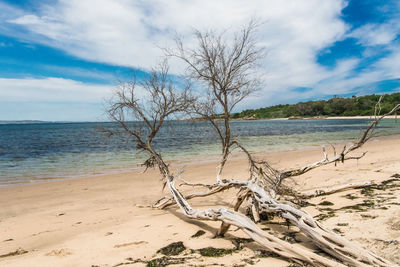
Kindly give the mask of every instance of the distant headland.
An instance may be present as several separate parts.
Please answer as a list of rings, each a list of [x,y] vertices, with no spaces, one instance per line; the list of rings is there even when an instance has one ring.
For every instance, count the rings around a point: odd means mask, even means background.
[[[44,123],[48,123],[48,121],[32,120],[0,120],[0,124],[29,124]]]

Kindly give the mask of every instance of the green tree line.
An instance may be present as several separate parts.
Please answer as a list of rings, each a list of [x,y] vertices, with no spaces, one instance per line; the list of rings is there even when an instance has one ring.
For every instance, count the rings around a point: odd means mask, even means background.
[[[242,111],[243,112],[233,114],[233,118],[237,119],[244,118],[252,118],[256,119],[271,118],[307,117],[324,116],[347,116],[372,115],[374,114],[375,106],[381,95],[377,95],[373,94],[359,97],[354,96],[350,98],[336,97],[336,96],[328,100],[324,100],[301,102],[294,104],[277,105],[258,109],[250,109]],[[392,93],[394,94],[385,95],[381,103],[381,113],[387,113],[395,106],[393,105],[400,103],[400,93]]]

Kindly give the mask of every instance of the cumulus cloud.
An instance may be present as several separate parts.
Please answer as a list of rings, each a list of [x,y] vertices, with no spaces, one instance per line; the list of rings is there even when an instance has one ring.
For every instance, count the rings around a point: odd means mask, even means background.
[[[24,102],[28,101],[33,102],[37,101],[48,102],[75,102],[100,103],[107,97],[109,97],[113,87],[100,85],[88,84],[72,80],[60,78],[51,78],[38,79],[32,78],[18,79],[0,78],[0,102]]]
[[[7,78],[0,78],[0,120],[17,120],[36,119],[50,121],[101,121],[108,120],[105,110],[108,102],[113,96],[113,92],[117,86],[109,85],[90,84],[68,79],[49,77],[44,79],[30,78],[19,79]],[[139,83],[135,88],[135,94],[142,100],[149,96]]]
[[[381,62],[366,73],[358,74],[353,71],[359,62],[357,58],[349,58],[337,63],[335,69],[329,69],[315,62],[318,52],[340,40],[349,37],[357,38],[365,45],[378,45],[390,43],[397,35],[392,26],[397,24],[393,21],[386,25],[368,25],[351,31],[349,26],[341,19],[341,13],[347,2],[343,0],[308,0],[304,1],[292,0],[251,1],[231,0],[208,1],[202,0],[151,0],[143,1],[113,0],[60,0],[50,5],[45,3],[38,7],[37,13],[11,9],[10,14],[0,19],[15,27],[20,27],[27,32],[7,32],[33,42],[40,43],[60,49],[72,55],[85,59],[115,65],[149,69],[163,53],[159,48],[171,46],[173,37],[177,34],[183,37],[188,46],[193,45],[193,27],[202,30],[212,28],[217,30],[234,29],[246,23],[251,17],[261,18],[264,22],[259,29],[259,40],[268,52],[262,63],[263,70],[266,74],[266,87],[255,97],[238,107],[243,108],[288,102],[307,97],[312,94],[315,96],[348,93],[364,83],[379,80],[382,73],[378,68],[392,68],[394,76],[396,63],[391,60]],[[292,90],[298,87],[313,88],[303,93]],[[67,81],[75,88],[82,85]]]
[[[55,6],[42,5],[39,14],[26,14],[7,21],[10,23],[22,26],[30,31],[32,39],[64,50],[73,55],[90,60],[119,65],[149,68],[162,53],[158,46],[169,46],[175,34],[182,35],[188,45],[192,44],[192,28],[221,30],[228,28],[234,29],[246,23],[252,17],[259,18],[266,22],[260,27],[260,42],[265,45],[269,53],[264,65],[267,72],[283,72],[293,74],[287,79],[304,83],[306,73],[318,71],[319,66],[314,62],[315,52],[334,42],[346,32],[346,25],[338,18],[345,3],[339,0],[329,0],[325,1],[311,0],[299,2],[295,0],[283,1],[266,1],[258,0],[245,2],[238,0],[206,1],[196,0],[192,1],[180,0],[163,1],[159,0],[143,1],[109,0],[70,0],[58,2]]]
[[[71,54],[87,59],[120,65],[147,67],[154,63],[154,59],[163,54],[157,46],[169,45],[175,33],[187,38],[187,42],[191,43],[190,34],[194,28],[203,29],[214,28],[218,29],[235,28],[246,23],[252,17],[257,17],[267,21],[261,30],[262,41],[273,52],[284,51],[286,47],[297,47],[298,52],[308,52],[306,56],[313,50],[317,50],[334,41],[345,32],[346,26],[338,17],[344,5],[343,1],[335,0],[320,1],[316,0],[300,1],[293,0],[285,1],[265,1],[259,0],[244,2],[239,0],[205,1],[197,0],[191,1],[179,0],[163,1],[159,0],[141,1],[111,0],[90,0],[86,1],[74,0],[61,0],[55,5],[42,5],[39,14],[26,14],[7,21],[28,28],[33,33],[46,37],[42,42],[65,50]]]

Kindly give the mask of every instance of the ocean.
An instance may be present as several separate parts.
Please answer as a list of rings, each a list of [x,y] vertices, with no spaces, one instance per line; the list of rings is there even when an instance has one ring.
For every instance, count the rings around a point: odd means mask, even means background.
[[[13,185],[94,175],[125,171],[139,168],[146,156],[136,150],[134,140],[128,135],[123,135],[107,137],[98,127],[117,128],[117,124],[110,122],[85,122],[83,123],[49,123],[15,124],[0,124],[0,187]],[[233,121],[231,125],[233,135],[239,137],[240,142],[253,152],[270,152],[297,149],[320,146],[329,142],[351,141],[360,136],[361,131],[368,125],[369,119],[326,119],[324,120],[273,120]],[[219,141],[215,132],[207,122],[168,121],[154,141],[154,147],[160,151],[166,161],[199,162],[217,158],[220,151]],[[377,130],[377,136],[400,135],[400,121],[393,119],[384,119]]]

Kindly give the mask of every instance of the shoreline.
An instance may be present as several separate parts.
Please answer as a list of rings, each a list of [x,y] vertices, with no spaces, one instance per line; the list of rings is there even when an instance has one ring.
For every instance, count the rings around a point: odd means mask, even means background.
[[[11,181],[7,184],[0,184],[0,190],[7,188],[31,186],[50,183],[55,183],[65,181],[70,181],[84,179],[89,179],[98,177],[129,174],[132,173],[141,173],[146,169],[138,163],[135,167],[124,168],[109,170],[98,170],[93,173],[80,174],[55,177],[32,178],[31,180],[22,181],[20,180],[14,183]],[[250,151],[254,156],[261,157],[267,157],[276,154],[278,155],[302,151],[306,153],[310,151],[321,150],[321,146],[328,146],[329,144],[340,145],[351,142],[351,140],[334,140],[336,141],[317,144],[312,144],[294,148],[287,148],[275,149],[268,151]],[[207,154],[203,155],[198,155],[184,159],[175,159],[167,160],[167,162],[173,166],[178,166],[183,167],[190,166],[215,164],[216,166],[219,162],[220,154]],[[388,140],[399,139],[400,143],[400,134],[393,135],[386,135],[375,137],[375,139]],[[242,153],[236,151],[231,154],[231,159],[236,160],[246,160],[246,156]]]
[[[263,120],[322,120],[327,119],[331,120],[340,119],[374,119],[374,118],[373,114],[372,116],[328,116],[308,117],[301,117],[289,118],[291,117],[283,118],[262,118],[258,119],[254,118],[247,118],[231,119],[234,121],[240,121]],[[386,116],[385,119],[400,119],[400,116],[392,115],[388,116]]]
[[[36,120],[31,121],[27,120],[28,121],[0,121],[0,125],[16,125],[39,124],[57,124],[86,123],[112,123],[112,121],[34,121]],[[303,117],[296,117],[296,119],[353,119],[372,119],[375,117],[372,115],[364,116],[359,115],[355,116],[325,116]],[[231,118],[232,121],[251,120],[290,120],[290,117],[284,117],[280,118]],[[198,118],[193,118],[191,119],[184,119],[181,121],[208,121]],[[384,117],[390,119],[400,118],[400,114],[398,115],[393,115]]]
[[[236,118],[231,118],[231,121],[255,121],[266,120],[271,121],[278,120],[322,120],[327,119],[331,120],[340,119],[374,119],[374,115],[363,116],[359,115],[360,116],[323,116],[303,117],[299,116],[297,117],[293,117],[271,118],[256,118],[252,117]],[[400,115],[388,115],[390,116],[385,116],[386,119],[400,119]],[[186,119],[182,121],[208,121],[205,119],[197,118],[193,118],[191,119]],[[218,121],[222,121],[222,119],[215,119]]]
[[[157,170],[148,170],[145,174],[138,171],[59,181],[23,186],[0,188],[0,256],[16,251],[25,252],[20,255],[0,257],[0,265],[11,266],[112,266],[124,262],[127,258],[147,260],[161,256],[156,252],[161,248],[173,242],[182,241],[188,249],[195,249],[210,247],[232,249],[232,238],[246,237],[239,232],[230,231],[225,239],[213,239],[214,234],[219,226],[219,222],[195,222],[184,217],[176,206],[163,210],[153,209],[149,206],[166,193],[162,191],[162,184]],[[336,167],[332,165],[326,166],[310,172],[296,179],[292,185],[297,189],[306,191],[335,186],[340,184],[370,180],[381,183],[400,170],[400,135],[384,138],[376,138],[367,143],[356,155],[364,151],[368,151],[365,157],[357,161],[349,161]],[[391,230],[392,225],[400,224],[400,212],[397,206],[388,204],[400,202],[400,191],[388,191],[391,195],[385,210],[378,207],[362,213],[338,211],[336,216],[323,221],[330,229],[337,228],[338,223],[350,224],[340,228],[346,237],[381,255],[396,260],[396,250],[391,250],[393,245],[387,245],[390,249],[381,250],[380,246],[375,246],[376,240],[400,240],[400,231]],[[303,166],[322,158],[321,148],[310,148],[301,150],[259,153],[256,157],[268,160],[272,166],[281,169]],[[215,263],[229,265],[243,263],[243,259],[251,259],[258,248],[251,242],[239,252],[219,258],[196,257],[191,264],[211,264]],[[190,181],[211,182],[215,181],[216,162],[198,163],[185,166],[184,178]],[[361,202],[362,196],[357,189],[330,196],[324,196],[311,200],[316,205],[325,200],[333,202],[337,208]],[[231,205],[236,192],[231,190],[207,198],[189,200],[194,207],[205,208]],[[224,178],[243,179],[247,177],[247,161],[238,155],[228,162],[223,174]],[[287,266],[288,262],[279,258],[267,257],[257,259],[255,266]],[[320,212],[315,206],[309,206],[304,209],[313,216],[317,216]],[[205,234],[198,238],[190,237],[199,230],[204,230]],[[170,168],[175,172],[183,164],[173,163]],[[349,193],[359,198],[353,200],[343,197]],[[192,192],[193,188],[180,188],[185,193]],[[132,266],[145,266],[138,263]],[[366,219],[360,215],[371,216]],[[329,153],[333,152],[327,147]]]

